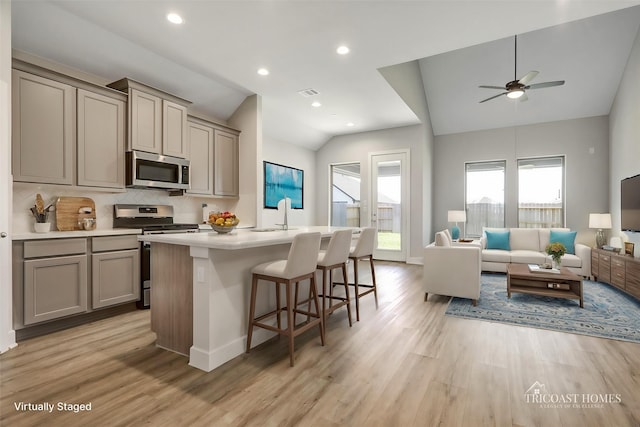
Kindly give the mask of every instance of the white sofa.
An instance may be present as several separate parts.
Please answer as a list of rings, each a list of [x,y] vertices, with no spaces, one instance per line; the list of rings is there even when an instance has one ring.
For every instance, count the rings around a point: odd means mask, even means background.
[[[427,300],[429,293],[440,295],[452,296],[471,299],[475,306],[480,295],[481,259],[481,248],[477,245],[458,246],[452,243],[448,230],[436,233],[436,241],[424,248],[424,260],[423,289],[425,293],[425,302]]]
[[[544,251],[550,240],[550,228],[486,228],[490,231],[509,231],[509,242],[510,250],[492,249],[487,248],[487,241],[486,234],[480,239],[482,263],[481,265],[482,271],[497,272],[506,272],[508,263],[533,264],[540,264],[551,261],[551,257]],[[562,256],[561,261],[562,266],[581,276],[586,277],[591,276],[591,247],[575,242],[575,254],[566,254]],[[570,231],[566,228],[555,228],[552,230],[563,231]]]

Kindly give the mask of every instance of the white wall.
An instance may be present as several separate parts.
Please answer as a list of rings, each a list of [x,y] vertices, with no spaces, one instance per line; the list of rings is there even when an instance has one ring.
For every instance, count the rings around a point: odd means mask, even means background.
[[[54,186],[23,183],[15,183],[13,194],[13,234],[19,234],[33,232],[33,218],[29,209],[34,206],[36,193],[40,193],[45,202],[54,202],[60,196],[77,197],[88,197],[95,201],[97,225],[97,229],[108,229],[112,228],[114,204],[165,204],[174,206],[174,223],[202,223],[202,203],[207,203],[210,210],[234,210],[237,202],[233,200],[186,196],[170,197],[167,191],[161,190],[139,189],[129,189],[122,193],[111,193],[91,191],[91,189],[66,189],[61,186]],[[55,228],[55,211],[50,218],[53,230]]]
[[[4,352],[15,345],[15,334],[12,321],[12,298],[11,227],[11,211],[12,197],[10,160],[11,156],[11,19],[11,3],[6,1],[0,1],[0,232],[7,233],[7,237],[0,239],[0,352]]]
[[[610,137],[610,174],[608,183],[610,196],[609,209],[612,215],[612,235],[620,234],[620,181],[624,178],[640,174],[640,38],[640,31],[636,38],[622,79],[616,96],[614,100],[609,118]],[[631,241],[636,244],[636,255],[640,254],[640,233],[625,233]]]
[[[420,262],[422,258],[422,249],[426,242],[423,238],[423,219],[425,214],[423,206],[424,189],[423,175],[432,173],[430,165],[424,163],[424,150],[426,150],[428,133],[424,124],[390,129],[339,136],[330,139],[316,154],[317,181],[316,186],[317,214],[316,218],[319,225],[328,225],[329,201],[329,175],[330,165],[334,163],[359,162],[361,167],[361,210],[362,226],[370,225],[369,200],[370,202],[369,169],[369,153],[399,149],[409,149],[411,158],[410,169],[411,173],[410,180],[410,203],[411,215],[409,228],[410,232],[409,252],[408,256],[410,261]]]
[[[253,95],[246,98],[233,114],[228,121],[230,126],[242,130],[239,139],[239,199],[235,209],[242,226],[260,226],[261,217],[258,204],[258,192],[260,187],[261,165],[263,139],[262,130],[262,98],[258,95]]]
[[[495,160],[506,160],[507,183],[505,188],[506,210],[506,226],[511,227],[517,226],[517,174],[516,159],[543,156],[564,155],[566,160],[565,184],[566,226],[579,232],[578,239],[583,242],[595,244],[594,231],[588,229],[588,213],[608,212],[608,117],[596,117],[489,130],[439,136],[435,137],[434,192],[434,225],[436,230],[447,228],[447,210],[464,208],[464,188],[465,162]]]
[[[264,135],[262,151],[263,160],[288,166],[304,170],[303,206],[303,210],[293,209],[288,213],[288,221],[290,226],[303,225],[316,225],[316,196],[315,192],[316,184],[316,175],[315,152],[305,148],[273,139]],[[272,209],[264,209],[263,196],[263,175],[262,170],[259,176],[258,197],[258,205],[262,212],[262,227],[270,227],[283,222],[283,213],[277,211]]]
[[[422,243],[427,243],[431,241],[433,213],[432,203],[433,191],[433,172],[434,136],[419,61],[412,61],[379,69],[382,75],[411,109],[423,125],[424,139],[420,144],[421,152],[412,154],[414,156],[419,155],[422,174],[421,192],[422,198],[422,206],[418,210],[417,201],[412,199],[412,212],[421,212]],[[414,252],[415,261],[422,258],[421,254],[415,251],[419,251],[418,242],[416,238]],[[412,229],[411,234],[416,233],[418,229]]]

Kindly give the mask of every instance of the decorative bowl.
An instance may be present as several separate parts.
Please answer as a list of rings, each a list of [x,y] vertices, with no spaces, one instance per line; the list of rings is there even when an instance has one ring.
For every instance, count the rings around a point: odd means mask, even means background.
[[[236,228],[236,225],[226,226],[221,225],[211,224],[212,229],[218,233],[222,234],[226,234],[231,232],[232,231]]]
[[[208,223],[211,225],[212,229],[218,233],[223,234],[229,233],[234,230],[240,221],[235,215],[229,212],[222,213],[212,213],[209,215],[209,219]]]

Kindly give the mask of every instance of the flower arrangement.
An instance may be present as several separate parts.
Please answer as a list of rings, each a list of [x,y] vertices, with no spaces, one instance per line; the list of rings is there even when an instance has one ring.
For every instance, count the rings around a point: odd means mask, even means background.
[[[31,211],[37,223],[46,223],[48,219],[49,210],[53,204],[50,204],[45,207],[44,201],[41,195],[38,193],[36,196],[36,201],[34,206],[30,208]]]
[[[566,253],[566,248],[563,244],[558,242],[554,242],[547,245],[545,249],[546,253],[551,256],[555,264],[559,265],[561,257]]]

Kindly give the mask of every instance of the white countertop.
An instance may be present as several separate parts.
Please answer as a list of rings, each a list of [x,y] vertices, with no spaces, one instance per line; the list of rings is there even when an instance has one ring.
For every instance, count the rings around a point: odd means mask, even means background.
[[[70,231],[52,231],[45,233],[39,233],[33,232],[13,234],[11,239],[15,241],[26,240],[53,239],[60,238],[89,237],[119,235],[142,234],[142,229],[99,229],[88,231],[84,230]]]
[[[307,232],[320,232],[322,237],[330,237],[334,231],[350,227],[307,226],[309,227],[295,227],[289,230],[265,231],[252,231],[258,229],[236,229],[230,233],[226,234],[219,234],[215,232],[186,233],[166,234],[159,234],[139,236],[137,240],[155,243],[162,243],[195,247],[202,247],[216,249],[234,250],[267,246],[291,243],[295,235]],[[354,229],[355,233],[360,229]]]

